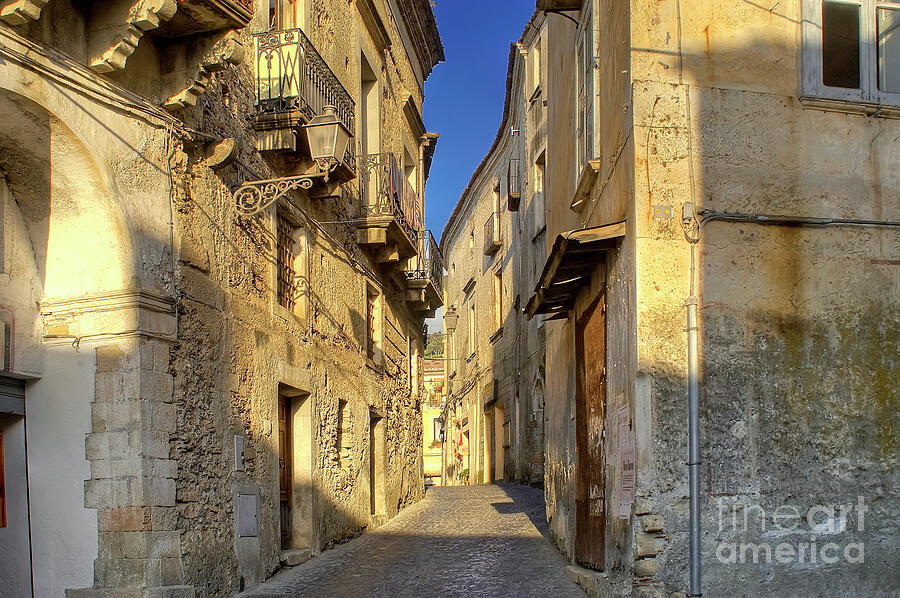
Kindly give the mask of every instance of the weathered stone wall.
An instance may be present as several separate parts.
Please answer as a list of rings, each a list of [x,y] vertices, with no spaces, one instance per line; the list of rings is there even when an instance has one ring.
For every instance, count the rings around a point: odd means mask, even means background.
[[[410,364],[422,355],[421,320],[408,312],[400,283],[376,270],[356,242],[356,181],[347,185],[338,199],[300,201],[301,212],[284,207],[306,235],[309,270],[306,318],[287,312],[274,300],[274,208],[257,218],[243,219],[235,215],[228,188],[247,178],[267,178],[270,167],[253,150],[253,136],[244,115],[251,113],[253,88],[248,58],[243,66],[216,75],[196,111],[184,117],[237,138],[241,165],[216,172],[202,164],[190,165],[190,196],[176,202],[180,289],[180,345],[171,365],[176,374],[179,411],[178,434],[173,446],[179,460],[179,528],[184,529],[187,578],[204,596],[220,596],[260,581],[279,565],[277,384],[298,384],[275,374],[283,370],[301,371],[304,386],[297,388],[312,399],[312,488],[314,553],[358,534],[373,521],[369,512],[369,412],[386,417],[387,470],[383,483],[387,518],[423,495],[420,459],[422,426],[418,398],[411,393]],[[353,5],[337,2],[313,2],[309,8],[309,36],[353,97],[359,99],[359,43],[371,44]],[[399,152],[413,135],[401,109],[408,95],[413,93],[417,107],[422,105],[408,57],[395,49],[393,60],[382,65],[383,84],[381,137],[384,150]],[[258,492],[260,521],[259,551],[255,558],[232,560],[223,568],[222,555],[235,552],[235,496],[250,489]],[[383,368],[366,364],[366,285],[377,287],[383,299]],[[339,401],[348,401],[344,443],[352,447],[343,460],[336,444]],[[245,472],[234,472],[233,436],[245,437]]]
[[[61,512],[71,514],[64,534],[74,558],[48,540],[54,531],[35,525],[35,576],[52,591],[95,585],[69,594],[88,597],[119,586],[166,589],[172,595],[223,596],[259,582],[280,564],[277,402],[279,389],[291,387],[310,402],[309,479],[310,550],[313,554],[379,523],[422,496],[420,403],[423,317],[407,308],[403,272],[380,269],[357,244],[358,183],[350,182],[332,198],[314,201],[301,194],[250,219],[237,216],[230,191],[243,181],[295,174],[304,165],[258,154],[251,120],[255,99],[251,32],[267,29],[267,5],[258,1],[254,20],[245,31],[172,39],[165,28],[177,5],[168,0],[133,14],[124,3],[52,3],[14,24],[37,45],[3,31],[5,43],[46,70],[19,59],[4,62],[0,113],[7,117],[0,145],[11,150],[0,162],[31,238],[35,274],[14,270],[9,293],[40,299],[43,318],[17,306],[21,374],[43,378],[31,385],[35,411],[29,426],[50,420],[66,374],[74,381],[64,414],[74,422],[58,440],[74,476],[90,467],[89,479],[72,491],[67,477]],[[359,100],[360,50],[367,52],[383,84],[380,111],[382,150],[418,156],[418,125],[403,114],[407,99],[421,113],[422,86],[415,56],[393,2],[375,2],[388,27],[392,50],[380,52],[353,4],[317,1],[307,4],[307,32],[351,96]],[[275,300],[275,213],[286,215],[304,234],[304,310],[288,313]],[[378,419],[386,469],[377,484],[382,499],[374,516],[369,509],[369,426]],[[382,336],[378,363],[366,361],[366,291],[370,287],[379,291]],[[257,496],[258,535],[251,538],[236,536],[238,494]],[[222,138],[235,139],[235,162],[228,166],[208,159]],[[339,401],[346,401],[342,458],[336,443]],[[54,361],[45,369],[37,336],[53,344]],[[49,493],[45,478],[54,467],[35,467],[38,492]],[[235,436],[245,441],[244,462],[235,471]],[[30,443],[41,455],[49,437],[36,434]],[[93,379],[93,391],[81,392],[85,376]],[[57,578],[47,573],[46,562],[63,571]],[[77,354],[96,350],[96,362]],[[157,107],[166,102],[178,119]]]
[[[888,488],[896,472],[896,393],[890,390],[898,370],[897,232],[878,228],[797,228],[711,221],[703,226],[697,253],[697,293],[700,298],[701,340],[702,482],[704,593],[855,596],[895,592],[900,582],[888,563],[896,561],[896,548],[879,530],[897,519],[898,507]],[[897,146],[898,125],[894,120],[825,112],[800,105],[801,2],[795,0],[766,11],[749,4],[683,5],[634,5],[633,46],[655,50],[632,53],[635,115],[635,203],[640,231],[637,252],[639,362],[652,412],[648,461],[639,482],[649,501],[645,510],[661,513],[669,543],[657,558],[663,569],[659,576],[668,591],[686,589],[687,517],[685,396],[686,348],[684,299],[689,293],[690,255],[677,219],[681,203],[692,199],[700,208],[769,214],[897,220]],[[652,204],[675,205],[675,220],[654,220],[649,212]],[[679,66],[661,67],[666,51],[675,51]],[[856,549],[844,550],[857,543],[864,545],[864,563],[854,562]],[[815,506],[812,522],[790,518],[794,512],[805,518]]]

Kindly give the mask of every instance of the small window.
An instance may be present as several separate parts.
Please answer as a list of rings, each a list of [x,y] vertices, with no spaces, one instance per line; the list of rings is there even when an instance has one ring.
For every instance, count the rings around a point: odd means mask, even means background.
[[[900,105],[900,0],[804,0],[803,39],[803,96],[882,104]]]
[[[589,3],[585,19],[579,26],[577,35],[575,53],[576,63],[576,129],[575,133],[576,149],[576,178],[580,175],[581,171],[587,162],[594,158],[594,74],[595,58],[593,28],[593,4]]]
[[[494,291],[493,295],[494,301],[494,329],[498,330],[502,327],[503,319],[503,290],[502,271],[501,269],[497,269],[494,275]]]
[[[514,156],[509,159],[507,177],[507,208],[511,211],[519,211],[521,193],[520,170],[520,160],[518,156]]]
[[[473,294],[470,299],[469,314],[468,337],[469,355],[474,355],[476,351],[476,322],[475,301],[475,297]]]
[[[878,87],[881,91],[900,94],[900,6],[897,8],[879,7],[877,11],[878,59]]]
[[[846,88],[860,88],[860,6],[841,2],[825,1],[822,8],[822,48],[823,82],[826,86]]]
[[[544,193],[545,177],[545,153],[543,150],[535,162],[534,169],[534,191],[537,193]]]
[[[279,215],[277,219],[277,298],[280,305],[290,311],[294,310],[296,298],[296,274],[294,268],[295,255],[294,240],[294,228],[288,220]]]
[[[269,0],[269,20],[270,28],[283,30],[285,29],[300,28],[302,23],[304,4],[302,0]]]
[[[525,61],[526,65],[526,99],[532,101],[538,94],[541,88],[541,59],[540,40],[537,40],[535,46],[527,53]]]
[[[433,418],[433,439],[435,444],[441,444],[443,440],[442,433],[442,422],[440,418]]]

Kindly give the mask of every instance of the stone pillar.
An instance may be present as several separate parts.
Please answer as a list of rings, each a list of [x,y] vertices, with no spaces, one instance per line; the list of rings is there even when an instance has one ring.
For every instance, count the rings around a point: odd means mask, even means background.
[[[91,465],[91,478],[84,483],[84,499],[86,508],[98,509],[98,557],[95,561],[93,588],[67,589],[66,598],[194,598],[193,587],[183,585],[184,575],[181,557],[181,533],[176,526],[175,492],[176,462],[170,458],[169,439],[176,426],[176,408],[173,402],[173,376],[169,372],[169,354],[173,341],[164,333],[174,331],[175,323],[171,300],[136,292],[116,301],[106,312],[107,322],[130,323],[140,330],[113,336],[96,348],[95,398],[91,406],[92,432],[85,439],[85,454]]]

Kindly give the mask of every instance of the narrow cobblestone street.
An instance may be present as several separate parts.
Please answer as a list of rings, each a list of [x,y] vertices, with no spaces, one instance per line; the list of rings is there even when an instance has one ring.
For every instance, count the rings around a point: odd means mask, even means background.
[[[402,512],[395,518],[376,530],[326,552],[300,566],[281,571],[266,583],[242,595],[246,598],[309,596],[324,597],[357,597],[380,596],[397,598],[423,596],[534,597],[573,598],[584,597],[583,591],[565,577],[565,561],[542,533],[546,532],[542,490],[511,484],[458,487],[435,487],[429,490],[425,499]]]

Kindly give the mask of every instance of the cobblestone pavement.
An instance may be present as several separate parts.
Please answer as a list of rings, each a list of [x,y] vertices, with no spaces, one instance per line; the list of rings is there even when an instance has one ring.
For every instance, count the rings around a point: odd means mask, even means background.
[[[541,533],[546,530],[542,490],[512,484],[430,488],[425,499],[401,512],[398,516],[375,530],[325,552],[300,566],[281,571],[265,583],[243,594],[244,598],[311,596],[320,597],[500,597],[585,598],[582,590],[565,577],[565,560]]]

